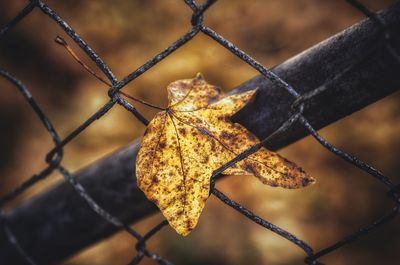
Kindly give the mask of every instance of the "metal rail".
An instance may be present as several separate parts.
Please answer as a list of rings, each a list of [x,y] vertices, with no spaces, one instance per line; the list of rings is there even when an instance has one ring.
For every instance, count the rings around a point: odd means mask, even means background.
[[[304,108],[303,114],[315,129],[319,129],[400,89],[400,81],[398,77],[400,66],[385,46],[380,28],[372,21],[365,20],[273,68],[273,72],[293,86],[303,96]],[[88,206],[68,183],[61,183],[17,207],[8,213],[5,220],[20,243],[39,264],[49,264],[63,259],[99,240],[116,232],[118,228],[105,221],[94,212],[86,210]],[[156,207],[148,201],[137,187],[134,173],[135,159],[140,143],[140,138],[131,145],[81,170],[74,175],[98,204],[125,223],[132,223],[157,211]],[[300,105],[293,101],[293,96],[262,76],[258,76],[237,87],[231,94],[258,87],[259,93],[255,101],[250,104],[233,117],[233,121],[241,123],[260,138],[264,138],[274,132],[290,117],[291,109]],[[290,128],[269,141],[267,147],[274,150],[284,147],[310,133],[300,124],[293,124]],[[380,14],[389,32],[391,32],[393,47],[400,47],[400,4],[398,3]],[[0,230],[0,264],[24,264],[20,255],[7,238],[6,232]]]

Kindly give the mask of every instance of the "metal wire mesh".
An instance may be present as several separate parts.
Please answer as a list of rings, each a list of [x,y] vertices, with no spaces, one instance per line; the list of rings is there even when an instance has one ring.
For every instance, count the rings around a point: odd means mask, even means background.
[[[64,147],[96,120],[100,118],[116,105],[120,105],[133,114],[138,120],[147,125],[148,121],[135,107],[120,96],[119,90],[154,66],[193,38],[197,33],[202,33],[211,38],[248,64],[282,89],[286,90],[293,96],[292,115],[280,128],[258,144],[248,149],[215,171],[211,179],[211,193],[227,205],[233,208],[249,219],[295,244],[305,252],[306,257],[304,261],[307,264],[321,264],[317,259],[357,240],[390,221],[398,215],[400,203],[400,185],[395,185],[389,178],[373,167],[353,156],[337,148],[321,137],[318,133],[303,115],[304,105],[309,99],[324,91],[326,87],[320,87],[308,93],[301,95],[289,84],[223,37],[203,23],[203,14],[216,0],[209,0],[201,5],[196,4],[194,0],[184,0],[193,12],[191,20],[192,29],[140,67],[119,81],[111,70],[84,40],[53,10],[41,0],[31,0],[27,6],[13,19],[0,30],[0,40],[15,26],[35,8],[39,9],[62,28],[79,46],[108,78],[112,84],[108,91],[109,101],[89,118],[65,138],[61,139],[50,121],[22,82],[6,70],[0,69],[0,75],[13,84],[25,98],[48,132],[54,143],[54,148],[48,152],[46,157],[47,167],[33,176],[9,193],[0,198],[0,207],[11,200],[42,179],[57,170],[74,189],[86,202],[90,208],[105,220],[115,226],[123,229],[136,239],[136,254],[129,264],[139,264],[145,256],[149,257],[159,264],[171,264],[168,260],[150,251],[146,246],[146,241],[168,224],[165,220],[143,235],[138,232],[109,213],[99,205],[86,193],[85,189],[69,172],[62,164]],[[294,122],[300,122],[321,145],[331,152],[375,178],[388,189],[388,194],[393,200],[394,205],[391,211],[369,225],[333,244],[319,251],[314,251],[312,247],[289,232],[267,221],[228,197],[215,187],[215,179],[227,168],[255,152],[279,133],[289,129]],[[400,56],[392,46],[390,41],[391,37],[379,15],[371,11],[359,2],[355,0],[348,0],[347,2],[362,12],[380,28],[388,52],[400,63]],[[10,242],[25,260],[29,264],[37,264],[28,254],[20,244],[7,223],[4,212],[0,210],[0,218],[2,226]]]

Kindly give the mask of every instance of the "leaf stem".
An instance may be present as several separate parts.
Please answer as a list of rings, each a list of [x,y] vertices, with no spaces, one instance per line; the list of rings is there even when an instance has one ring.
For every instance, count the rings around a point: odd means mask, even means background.
[[[101,82],[111,87],[112,85],[111,83],[100,76],[96,73],[80,59],[68,44],[65,39],[59,36],[57,36],[55,40],[56,43],[59,44],[64,47],[67,51],[75,60],[77,62],[88,72]],[[119,91],[119,93],[127,98],[128,98],[135,101],[152,108],[160,110],[164,110],[166,109],[152,104],[143,100],[133,97],[133,96],[121,91]]]

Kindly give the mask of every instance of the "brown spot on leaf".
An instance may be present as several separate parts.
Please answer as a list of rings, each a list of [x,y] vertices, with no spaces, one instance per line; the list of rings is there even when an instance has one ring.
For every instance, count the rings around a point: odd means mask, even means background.
[[[211,151],[214,152],[216,151],[216,145],[215,141],[211,141]]]
[[[159,181],[158,177],[154,175],[151,179],[153,184],[155,184],[159,182]]]
[[[302,181],[302,186],[307,186],[310,182],[310,180],[306,178],[303,178]]]
[[[154,198],[150,198],[150,202],[151,201],[156,204],[158,205],[159,203],[158,199]]]
[[[191,226],[191,222],[188,218],[186,221],[186,226],[189,231],[193,230],[193,228]]]
[[[251,164],[247,164],[246,162],[245,166],[245,170],[250,173],[253,174],[255,173],[255,171],[252,165]]]
[[[186,135],[186,131],[185,128],[179,128],[178,130],[181,135],[184,136]]]

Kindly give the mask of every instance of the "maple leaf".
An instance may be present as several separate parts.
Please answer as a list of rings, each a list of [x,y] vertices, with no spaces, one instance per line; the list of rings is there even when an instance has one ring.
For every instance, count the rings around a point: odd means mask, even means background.
[[[256,94],[256,90],[249,91],[224,97],[219,88],[207,83],[199,73],[194,79],[179,80],[172,83],[167,87],[169,100],[167,109],[158,113],[150,123],[145,131],[141,147],[137,156],[136,169],[137,182],[139,187],[149,199],[157,205],[172,227],[180,234],[186,236],[195,227],[210,192],[210,178],[215,170],[251,146],[256,144],[260,141],[250,132],[240,124],[231,122],[230,117],[239,110]],[[314,182],[302,169],[279,155],[264,148],[261,149],[222,172],[227,175],[254,175],[266,184],[286,188],[299,188]]]

